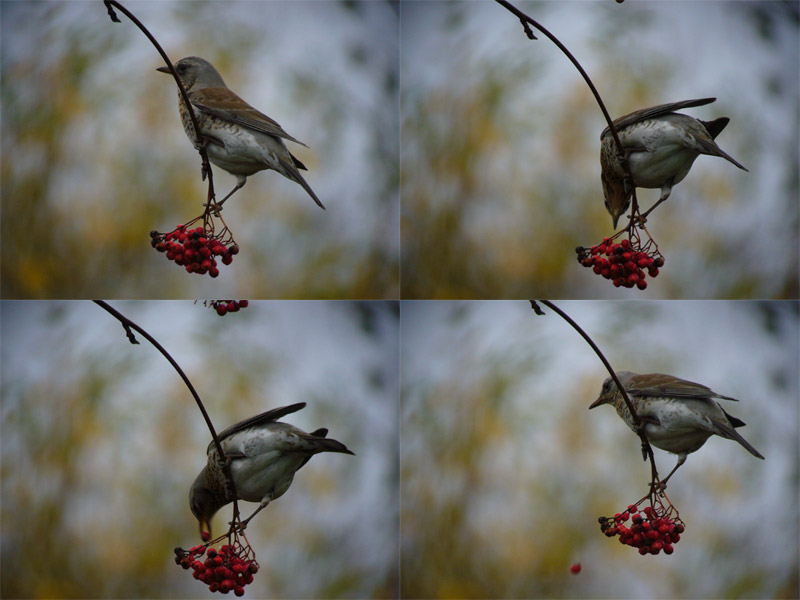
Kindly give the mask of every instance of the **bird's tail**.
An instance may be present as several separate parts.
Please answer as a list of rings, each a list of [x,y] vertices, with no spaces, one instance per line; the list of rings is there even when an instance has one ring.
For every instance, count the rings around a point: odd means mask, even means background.
[[[713,139],[717,137],[727,125],[729,123],[730,119],[726,117],[721,117],[712,121],[704,121],[700,120],[710,134]]]
[[[315,202],[320,207],[324,210],[324,206],[300,173],[297,167],[305,169],[305,166],[290,153],[293,163],[291,164],[282,158],[278,159],[284,171],[286,176],[302,186]]]
[[[344,453],[354,455],[346,446],[337,440],[326,438],[328,431],[326,428],[321,428],[303,436],[314,445],[314,453],[325,452],[333,452]]]
[[[757,458],[764,459],[764,456],[762,455],[742,437],[739,433],[735,431],[735,428],[745,426],[745,423],[741,420],[728,414],[724,409],[723,412],[727,418],[731,426],[732,427],[719,427],[720,432],[723,436],[736,441]]]
[[[698,137],[697,140],[705,149],[707,154],[718,156],[724,158],[742,170],[747,171],[749,170],[722,150],[712,141],[704,140]],[[726,117],[721,117],[712,121],[700,121],[711,136],[712,140],[718,136],[727,125],[730,119]]]
[[[741,445],[757,458],[764,459],[764,456],[762,455],[752,446],[737,432],[733,429],[733,439]]]
[[[354,455],[354,452],[350,451],[344,444],[336,440],[327,438],[317,438],[316,443],[319,452],[336,452]]]

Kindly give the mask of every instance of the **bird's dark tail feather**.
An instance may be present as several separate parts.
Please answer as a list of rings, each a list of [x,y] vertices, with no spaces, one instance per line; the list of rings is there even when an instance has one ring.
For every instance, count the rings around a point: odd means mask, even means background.
[[[354,455],[354,453],[348,449],[345,445],[338,441],[333,439],[323,438],[316,438],[315,443],[319,452],[331,452],[344,453]]]
[[[320,208],[325,209],[325,207],[299,172],[298,168],[302,168],[305,169],[305,166],[292,155],[290,155],[295,164],[290,164],[283,159],[278,159],[281,165],[287,173],[289,178],[300,184]]]

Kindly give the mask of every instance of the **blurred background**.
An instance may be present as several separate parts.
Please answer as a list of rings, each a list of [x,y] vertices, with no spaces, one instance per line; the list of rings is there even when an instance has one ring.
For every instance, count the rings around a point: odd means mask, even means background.
[[[749,169],[748,174],[719,158],[699,156],[688,176],[648,220],[648,228],[666,258],[665,267],[645,291],[620,289],[576,263],[575,246],[593,246],[614,231],[603,203],[599,158],[599,135],[607,124],[586,83],[566,56],[539,31],[535,42],[527,38],[518,18],[495,2],[401,2],[401,72],[402,298],[798,298],[798,201],[800,85],[800,9],[797,2],[714,2],[511,2],[554,34],[575,55],[597,87],[612,118],[660,103],[715,96],[715,103],[685,112],[704,121],[727,115],[732,121],[718,139],[718,145]],[[640,204],[646,209],[658,198],[659,190],[637,190]]]
[[[714,436],[689,458],[669,483],[668,494],[687,527],[673,555],[646,556],[601,534],[597,519],[618,512],[647,494],[651,468],[642,460],[639,439],[608,405],[588,411],[608,374],[585,341],[565,321],[543,305],[546,316],[535,316],[528,302],[402,302],[401,546],[401,598],[796,598],[798,587],[799,392],[798,305],[792,302],[557,302],[596,342],[616,370],[670,373],[740,399],[724,406],[748,425],[738,431],[767,458],[759,461],[734,442]],[[663,476],[674,466],[678,457],[655,448],[656,463]],[[580,575],[570,574],[571,563],[582,563]]]
[[[174,62],[193,54],[213,62],[230,88],[311,148],[290,144],[292,152],[309,167],[306,179],[328,209],[318,209],[300,186],[269,170],[255,174],[225,207],[223,216],[242,250],[232,265],[222,268],[218,279],[191,275],[150,248],[150,230],[168,231],[201,214],[208,184],[200,180],[200,158],[183,131],[177,108],[177,87],[172,78],[156,72],[163,60],[141,31],[119,11],[121,23],[112,23],[102,2],[0,2],[0,99],[2,103],[2,298],[187,298],[227,296],[265,298],[397,298],[399,282],[399,169],[398,10],[392,3],[356,1],[216,2],[124,2],[157,39]],[[236,178],[213,166],[216,195],[219,199],[234,187]]]
[[[211,594],[174,562],[173,547],[199,544],[198,526],[188,506],[189,486],[205,464],[210,434],[190,394],[170,364],[139,334],[140,345],[130,345],[119,322],[92,302],[3,302],[0,306],[2,412],[0,446],[2,453],[0,526],[2,530],[0,595],[5,598],[198,598]],[[308,431],[327,426],[330,436],[346,444],[357,456],[326,454],[316,456],[297,474],[290,490],[255,518],[246,531],[261,568],[246,596],[256,598],[396,598],[398,593],[398,304],[379,302],[251,302],[248,308],[220,317],[210,308],[187,301],[110,303],[153,335],[181,365],[200,394],[217,430],[268,409],[303,401],[309,406],[284,420]],[[222,532],[233,511],[229,504],[214,517],[213,531]],[[257,506],[246,502],[240,506],[246,516]]]

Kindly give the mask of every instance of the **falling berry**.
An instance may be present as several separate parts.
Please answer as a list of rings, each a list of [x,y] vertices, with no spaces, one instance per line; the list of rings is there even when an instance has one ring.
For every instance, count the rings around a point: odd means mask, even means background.
[[[581,564],[579,563],[573,563],[570,568],[570,572],[575,575],[579,574],[581,571]]]

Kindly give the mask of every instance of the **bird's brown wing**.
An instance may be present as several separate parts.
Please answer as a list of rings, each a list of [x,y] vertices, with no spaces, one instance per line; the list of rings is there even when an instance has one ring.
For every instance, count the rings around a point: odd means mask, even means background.
[[[664,374],[655,373],[645,375],[637,375],[632,377],[627,389],[639,395],[647,397],[655,397],[666,396],[676,398],[699,399],[706,399],[719,398],[734,401],[739,400],[718,394],[704,385]]]
[[[304,143],[290,135],[275,121],[254,108],[239,97],[233,92],[227,88],[204,88],[188,94],[193,105],[204,112],[218,117],[270,135],[288,140],[307,147]]]
[[[620,117],[613,121],[614,125],[618,132],[622,129],[635,123],[667,114],[674,112],[683,108],[702,106],[714,102],[717,98],[703,98],[663,104],[648,108],[635,111]],[[610,134],[610,128],[606,126],[601,135],[601,140],[606,134]]]
[[[305,401],[274,409],[249,418],[235,424],[218,433],[218,437],[221,442],[232,435],[246,428],[271,422],[274,422],[289,414],[302,410],[306,405]],[[213,439],[206,452],[210,452],[215,446]]]

